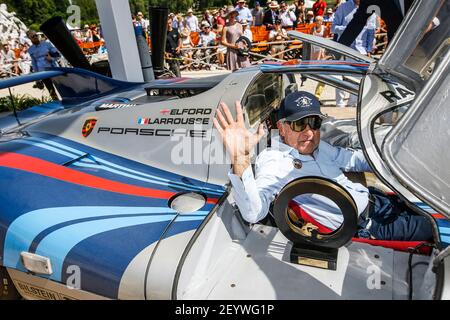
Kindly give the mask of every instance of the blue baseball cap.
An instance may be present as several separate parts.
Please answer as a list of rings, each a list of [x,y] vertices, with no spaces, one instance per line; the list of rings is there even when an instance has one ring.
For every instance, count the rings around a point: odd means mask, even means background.
[[[255,1],[254,5],[257,6],[259,6],[261,4],[257,1]]]
[[[318,99],[312,94],[308,92],[302,91],[298,91],[289,94],[282,100],[280,108],[278,110],[277,115],[279,120],[284,119],[287,121],[295,121],[310,116],[319,116],[325,119],[325,115],[322,114],[320,110],[320,103]]]

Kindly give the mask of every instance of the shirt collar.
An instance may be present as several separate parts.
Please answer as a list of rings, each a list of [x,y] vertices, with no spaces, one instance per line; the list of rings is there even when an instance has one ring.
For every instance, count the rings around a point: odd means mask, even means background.
[[[310,160],[314,158],[317,158],[322,141],[320,141],[319,145],[315,151],[314,150],[313,156],[300,154],[297,150],[290,146],[286,144],[282,141],[280,136],[277,136],[272,138],[272,148],[281,152],[286,155],[290,154],[291,155],[295,158],[297,158],[301,160],[306,161]]]

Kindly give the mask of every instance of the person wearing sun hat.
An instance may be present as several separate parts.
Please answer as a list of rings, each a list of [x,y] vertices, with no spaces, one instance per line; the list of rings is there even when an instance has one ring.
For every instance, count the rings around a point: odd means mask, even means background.
[[[274,29],[275,21],[279,19],[279,5],[277,1],[271,1],[269,5],[269,8],[264,14],[263,24],[265,25],[267,30],[271,30]]]
[[[334,16],[333,10],[332,8],[328,8],[325,15],[324,16],[324,21],[325,23],[329,22],[333,22]]]
[[[310,24],[314,23],[314,12],[312,10],[308,10],[310,11],[307,11],[305,22],[306,23]]]
[[[242,25],[237,22],[236,18],[238,15],[238,13],[233,6],[228,7],[228,12],[226,16],[227,22],[226,26],[223,28],[221,40],[223,45],[227,48],[227,52],[225,57],[227,69],[233,71],[250,66],[250,63],[247,57],[239,55],[239,46],[237,41],[243,34],[243,30]]]
[[[244,19],[251,23],[253,21],[253,17],[251,12],[249,8],[245,6],[246,1],[244,0],[238,0],[237,5],[235,8],[238,13],[237,20],[239,22],[240,22]]]
[[[232,161],[232,169],[228,175],[232,186],[231,192],[242,216],[248,223],[256,223],[267,216],[271,204],[282,189],[289,183],[299,178],[313,176],[329,179],[337,183],[351,195],[358,213],[358,226],[356,236],[367,239],[413,241],[427,241],[433,238],[432,225],[427,217],[416,215],[400,200],[393,200],[381,192],[373,188],[367,188],[361,184],[353,182],[346,177],[344,172],[371,172],[372,170],[361,150],[353,150],[333,146],[321,140],[321,130],[322,121],[325,117],[320,110],[320,103],[314,95],[304,90],[288,94],[282,101],[277,113],[277,127],[279,135],[272,135],[272,146],[263,150],[256,158],[254,174],[251,162],[251,157],[257,144],[265,135],[264,124],[261,124],[255,133],[246,128],[241,103],[236,101],[236,120],[225,102],[218,108],[213,122]],[[325,197],[312,193],[293,198],[314,220],[331,230],[339,229],[344,221],[342,213],[337,204]]]
[[[240,22],[243,28],[243,36],[247,37],[247,39],[251,42],[253,42],[253,35],[251,29],[247,26],[249,26],[249,22],[248,24],[247,20],[244,19]]]
[[[199,23],[198,19],[193,13],[193,12],[192,8],[189,8],[187,12],[187,14],[185,18],[185,23],[189,30],[193,32],[199,32]]]

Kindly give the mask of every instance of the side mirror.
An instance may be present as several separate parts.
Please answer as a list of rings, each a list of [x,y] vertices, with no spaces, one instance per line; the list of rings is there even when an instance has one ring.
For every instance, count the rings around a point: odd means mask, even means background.
[[[168,206],[179,214],[185,214],[194,212],[199,210],[206,204],[207,198],[204,194],[200,193],[192,192],[183,192],[177,194],[170,199],[168,203]]]

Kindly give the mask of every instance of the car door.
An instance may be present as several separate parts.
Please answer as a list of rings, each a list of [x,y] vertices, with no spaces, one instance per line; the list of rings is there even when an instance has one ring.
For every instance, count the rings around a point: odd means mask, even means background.
[[[446,1],[424,1],[420,0],[415,3],[373,74],[365,78],[363,85],[363,98],[358,114],[358,128],[364,152],[381,179],[399,194],[411,200],[415,197],[428,204],[436,211],[448,217],[450,212],[450,198],[449,171],[446,167],[450,160],[450,154],[446,151],[450,141],[450,133],[448,126],[449,111],[448,106],[450,47],[450,3]],[[385,129],[382,133],[376,131],[381,126]]]

